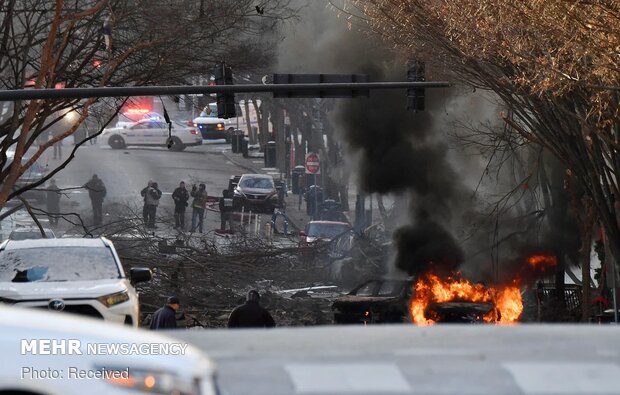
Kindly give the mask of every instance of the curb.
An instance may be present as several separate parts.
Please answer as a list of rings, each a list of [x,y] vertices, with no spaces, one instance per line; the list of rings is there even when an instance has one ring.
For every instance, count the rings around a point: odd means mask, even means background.
[[[261,173],[261,171],[253,167],[245,165],[234,159],[229,155],[227,150],[223,150],[222,152],[221,150],[222,155],[228,160],[237,166],[253,173]]]

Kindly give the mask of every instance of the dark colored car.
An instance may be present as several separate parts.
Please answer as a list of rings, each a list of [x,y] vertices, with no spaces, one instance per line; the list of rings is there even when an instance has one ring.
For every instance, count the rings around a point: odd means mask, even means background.
[[[446,303],[435,304],[429,307],[430,311],[426,314],[439,323],[485,323],[484,316],[488,314],[493,308],[493,304],[487,303],[461,302],[444,302]]]
[[[235,208],[239,209],[243,206],[246,212],[251,211],[254,213],[267,213],[271,214],[278,205],[278,197],[276,188],[274,182],[273,177],[269,175],[259,174],[243,174],[239,180],[237,185],[234,190],[233,200]]]
[[[380,279],[378,280],[370,280],[355,288],[346,295],[335,300],[332,305],[332,310],[334,314],[334,322],[338,324],[377,323],[397,323],[409,320],[408,303],[411,298],[413,279]]]

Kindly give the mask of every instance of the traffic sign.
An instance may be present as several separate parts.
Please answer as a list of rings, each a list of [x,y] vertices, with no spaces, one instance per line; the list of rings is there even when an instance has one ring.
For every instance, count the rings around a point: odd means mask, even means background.
[[[314,153],[310,153],[306,154],[305,165],[305,170],[306,174],[320,174],[320,162],[318,154]]]

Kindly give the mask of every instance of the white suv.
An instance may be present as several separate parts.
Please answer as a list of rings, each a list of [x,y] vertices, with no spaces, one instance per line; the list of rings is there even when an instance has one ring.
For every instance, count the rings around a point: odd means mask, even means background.
[[[106,239],[62,238],[64,239],[38,239],[18,241],[8,240],[0,244],[0,302],[21,307],[41,308],[53,311],[73,313],[137,327],[139,323],[139,305],[138,296],[133,286],[136,282],[149,281],[152,275],[149,268],[131,268],[130,279],[126,277],[118,255],[112,243]]]

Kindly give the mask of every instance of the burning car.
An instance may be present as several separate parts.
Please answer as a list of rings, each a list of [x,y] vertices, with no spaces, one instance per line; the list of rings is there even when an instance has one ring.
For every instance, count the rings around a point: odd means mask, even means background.
[[[480,283],[474,283],[456,274],[442,278],[436,274],[428,273],[419,277],[416,282],[414,295],[409,303],[409,310],[411,321],[417,325],[430,325],[440,322],[448,322],[487,323],[510,324],[518,321],[523,310],[523,306],[520,287],[518,283],[514,282],[504,285],[490,286]]]
[[[398,323],[408,320],[408,302],[411,297],[413,281],[412,279],[380,279],[368,281],[358,286],[346,295],[335,300],[332,305],[332,309],[334,316],[334,322],[338,324],[373,323]]]
[[[368,281],[353,289],[350,293],[335,300],[332,305],[335,323],[392,323],[409,321],[417,325],[430,325],[438,323],[487,323],[510,324],[518,321],[523,310],[520,287],[515,283],[501,286],[489,286],[479,283],[473,283],[456,275],[452,277],[442,278],[436,275],[428,273],[417,278],[373,280]]]
[[[484,319],[495,308],[493,303],[480,303],[470,302],[454,301],[452,302],[438,303],[430,305],[426,311],[426,315],[433,317],[436,322],[445,323],[484,323],[488,321]]]

